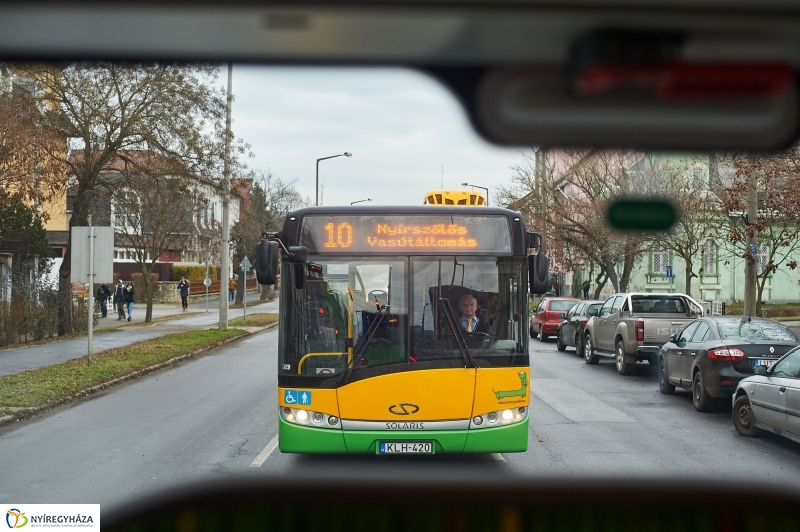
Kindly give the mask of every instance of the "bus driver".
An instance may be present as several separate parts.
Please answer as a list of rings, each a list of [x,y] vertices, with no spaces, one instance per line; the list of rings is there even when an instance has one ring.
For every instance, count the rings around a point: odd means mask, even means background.
[[[481,320],[475,315],[478,307],[476,298],[470,294],[464,294],[459,301],[459,308],[461,313],[461,317],[459,321],[463,329],[468,332],[473,332],[482,333],[494,338],[495,332],[489,323]]]

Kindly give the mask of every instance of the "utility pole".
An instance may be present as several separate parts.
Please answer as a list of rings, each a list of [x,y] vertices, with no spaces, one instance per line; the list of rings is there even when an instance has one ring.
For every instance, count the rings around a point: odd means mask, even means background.
[[[223,213],[220,258],[221,273],[220,275],[219,330],[228,330],[228,315],[227,278],[229,274],[229,234],[230,230],[229,223],[230,179],[230,151],[231,129],[232,83],[232,62],[228,63],[226,115],[225,152],[224,156]]]
[[[747,252],[748,256],[745,265],[744,309],[743,311],[744,315],[751,316],[756,315],[757,305],[757,252],[758,248],[757,235],[755,232],[755,226],[758,214],[757,204],[758,202],[756,172],[751,164],[748,176],[747,205],[747,211],[745,219],[746,241]]]

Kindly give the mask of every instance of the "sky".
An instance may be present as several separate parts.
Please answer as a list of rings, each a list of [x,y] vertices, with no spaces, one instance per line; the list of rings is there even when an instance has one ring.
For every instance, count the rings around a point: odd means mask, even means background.
[[[459,103],[442,85],[427,76],[411,70],[376,68],[271,67],[233,65],[233,133],[250,144],[254,157],[244,161],[251,169],[268,171],[285,180],[294,181],[297,189],[313,203],[315,195],[315,159],[348,152],[353,154],[351,158],[340,157],[320,162],[321,205],[344,205],[372,197],[372,204],[419,205],[428,189],[462,189],[461,183],[465,182],[490,188],[490,192],[499,185],[507,185],[511,174],[509,166],[522,160],[520,148],[498,148],[482,140],[472,129]],[[227,79],[227,69],[223,68],[219,79],[223,84]]]

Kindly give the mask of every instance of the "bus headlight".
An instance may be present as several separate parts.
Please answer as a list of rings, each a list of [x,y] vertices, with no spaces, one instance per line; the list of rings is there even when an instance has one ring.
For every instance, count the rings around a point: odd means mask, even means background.
[[[474,416],[470,421],[470,429],[479,429],[512,424],[524,421],[528,416],[528,409],[524,406],[517,409],[505,409],[501,411],[490,412],[482,415]]]
[[[281,407],[279,411],[282,419],[289,423],[303,425],[312,425],[320,428],[333,429],[342,429],[340,419],[336,416],[314,411],[302,409],[294,409],[287,407]]]

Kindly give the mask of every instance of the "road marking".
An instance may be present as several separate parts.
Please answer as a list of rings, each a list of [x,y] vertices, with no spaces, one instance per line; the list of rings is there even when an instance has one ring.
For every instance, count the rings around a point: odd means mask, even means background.
[[[531,379],[531,393],[540,399],[563,416],[576,423],[585,422],[636,422],[633,418],[621,411],[605,403],[572,385],[560,379]]]
[[[493,453],[489,456],[491,456],[493,460],[499,461],[506,462],[505,458],[499,453]]]
[[[250,465],[250,467],[260,467],[277,447],[278,445],[278,436],[276,435],[266,446],[253,461]]]

